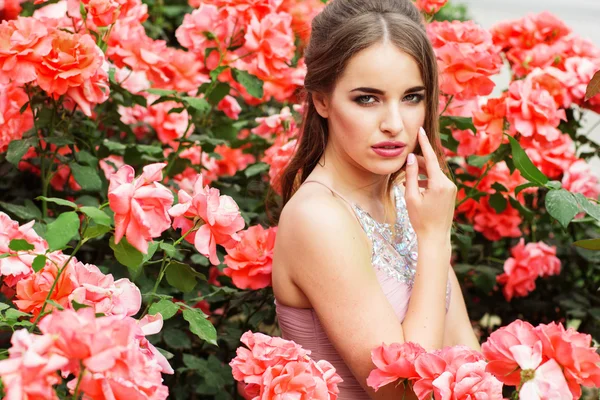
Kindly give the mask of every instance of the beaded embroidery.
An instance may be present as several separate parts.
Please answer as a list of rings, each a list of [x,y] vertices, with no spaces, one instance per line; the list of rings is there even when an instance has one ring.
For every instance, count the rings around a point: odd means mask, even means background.
[[[404,197],[399,187],[394,185],[395,206],[396,206],[395,238],[388,223],[380,223],[371,217],[369,213],[354,204],[351,204],[364,230],[372,244],[372,264],[378,269],[383,271],[387,276],[405,284],[412,289],[415,277],[418,255],[418,246],[416,234],[410,222]],[[450,282],[447,283],[446,297],[448,300],[450,293]]]

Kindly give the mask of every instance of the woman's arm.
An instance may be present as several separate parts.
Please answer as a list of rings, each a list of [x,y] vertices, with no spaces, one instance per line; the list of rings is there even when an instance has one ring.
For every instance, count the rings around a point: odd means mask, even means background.
[[[454,271],[450,266],[449,277],[451,285],[451,298],[449,308],[446,317],[447,328],[444,337],[444,346],[465,345],[477,351],[481,351],[479,342],[473,330],[459,283]]]
[[[366,380],[370,372],[375,368],[371,360],[371,350],[382,344],[400,343],[404,342],[403,327],[383,292],[371,263],[370,243],[350,210],[339,200],[324,191],[323,195],[290,202],[281,216],[275,252],[295,283],[309,300],[330,340],[353,374],[373,399],[382,400],[402,398],[404,389],[389,385],[375,392],[366,386]],[[424,332],[417,342],[430,342],[434,332]],[[406,394],[406,399],[413,399],[411,392]]]

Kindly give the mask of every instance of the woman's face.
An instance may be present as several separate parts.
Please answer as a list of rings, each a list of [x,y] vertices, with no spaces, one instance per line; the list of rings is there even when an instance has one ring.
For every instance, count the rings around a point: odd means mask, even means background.
[[[329,136],[328,147],[333,146],[329,150],[356,167],[378,175],[388,175],[400,170],[406,161],[408,154],[415,149],[418,131],[425,121],[425,88],[418,65],[413,58],[392,44],[382,43],[372,46],[356,54],[348,63],[344,72],[329,95],[315,95],[315,105],[320,115],[328,120]]]

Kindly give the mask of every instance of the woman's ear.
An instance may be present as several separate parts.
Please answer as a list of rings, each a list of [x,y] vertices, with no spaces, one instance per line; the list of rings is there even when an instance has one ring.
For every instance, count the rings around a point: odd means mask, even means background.
[[[329,114],[329,97],[323,93],[315,92],[311,94],[315,108],[317,112],[320,116],[324,118],[328,118]]]

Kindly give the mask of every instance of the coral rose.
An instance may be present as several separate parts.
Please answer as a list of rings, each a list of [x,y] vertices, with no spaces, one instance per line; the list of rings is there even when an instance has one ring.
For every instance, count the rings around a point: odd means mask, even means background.
[[[418,344],[410,342],[406,342],[401,344],[395,343],[388,346],[384,345],[377,347],[371,351],[371,358],[376,367],[369,375],[366,383],[376,391],[380,388],[399,379],[409,379],[414,380],[419,378],[414,365],[417,358],[427,351]]]
[[[20,140],[25,132],[33,127],[33,115],[29,105],[22,114],[20,110],[28,101],[27,93],[20,87],[21,85],[14,82],[5,85],[0,82],[0,153],[7,151],[9,143],[14,140]]]
[[[277,193],[281,194],[281,174],[289,163],[295,152],[296,151],[297,139],[285,142],[283,136],[280,136],[270,148],[266,150],[262,161],[270,165],[269,174],[270,182],[271,186]]]
[[[242,153],[247,146],[234,149],[226,145],[217,145],[214,150],[215,153],[220,155],[221,159],[214,160],[217,167],[216,172],[217,176],[233,176],[238,171],[244,170],[248,165],[255,162],[255,157],[251,154]]]
[[[19,84],[27,83],[35,80],[37,76],[37,70],[42,60],[52,49],[52,40],[49,34],[48,28],[41,22],[34,18],[19,17],[15,20],[0,22],[0,83],[7,83],[12,80]]]
[[[561,120],[566,120],[566,115],[564,109],[559,109],[552,95],[531,77],[528,77],[523,80],[513,81],[509,87],[509,95],[507,99],[507,118],[511,125],[511,132],[513,135],[517,132],[526,137],[538,136],[548,141],[553,141],[559,138],[561,133],[557,128]]]
[[[167,211],[173,202],[173,195],[170,190],[159,183],[162,179],[162,169],[167,165],[163,163],[157,163],[144,166],[142,176],[134,178],[135,171],[129,164],[120,168],[116,173],[111,176],[108,194],[109,204],[115,215],[115,243],[119,243],[123,236],[126,236],[128,242],[142,253],[146,254],[148,249],[148,243],[154,238],[159,236],[171,226],[171,220]]]
[[[551,142],[542,137],[521,137],[520,143],[531,160],[543,173],[551,179],[559,179],[564,173],[577,159],[575,152],[575,146],[568,133],[561,133],[557,139]]]
[[[481,399],[496,400],[503,400],[502,383],[495,378],[492,374],[485,372],[486,363],[485,360],[463,364],[457,369],[456,373],[445,371],[432,382],[436,399],[461,400]]]
[[[250,226],[246,231],[240,232],[241,241],[237,243],[235,247],[228,249],[224,261],[227,266],[223,271],[225,275],[230,276],[235,286],[241,289],[250,289],[257,290],[271,285],[271,274],[274,246],[277,228],[273,227],[265,230],[261,225]]]
[[[417,8],[418,8],[424,12],[430,14],[434,14],[438,12],[447,2],[449,0],[417,0],[416,3]]]
[[[521,377],[518,363],[510,349],[514,346],[521,345],[532,346],[539,341],[539,337],[533,326],[526,321],[516,320],[510,324],[500,328],[493,332],[487,340],[481,346],[482,353],[488,361],[486,371],[491,373],[506,385],[516,386],[521,382]]]
[[[70,88],[78,87],[97,76],[98,71],[104,62],[104,55],[101,49],[97,46],[93,37],[88,34],[75,34],[57,29],[50,33],[52,50],[44,56],[37,67],[37,84],[50,95],[59,96],[68,92]]]
[[[600,184],[597,177],[593,172],[590,164],[581,159],[576,161],[566,170],[562,180],[563,188],[573,193],[580,193],[586,197],[597,199],[600,194]]]
[[[463,98],[468,98],[480,95],[489,95],[495,86],[489,77],[496,74],[501,70],[502,62],[497,48],[493,43],[491,34],[471,21],[463,22],[457,21],[449,22],[433,22],[427,26],[427,32],[432,42],[438,61],[440,72],[440,88],[446,95],[459,95]]]
[[[539,325],[535,328],[542,343],[543,349],[543,356],[554,360],[559,364],[563,371],[573,398],[578,399],[581,397],[581,385],[589,387],[600,387],[600,356],[592,345],[592,339],[591,335],[580,333],[573,328],[565,329],[563,325],[552,322],[553,323]]]
[[[54,350],[54,345],[57,337],[50,335],[32,335],[25,328],[14,332],[11,338],[12,347],[8,350],[10,358],[0,361],[0,372],[6,396],[5,400],[40,399],[53,400],[58,398],[52,387],[62,382],[57,372],[58,370],[66,366],[68,362],[67,358],[58,354]]]

